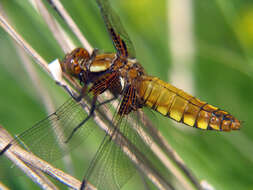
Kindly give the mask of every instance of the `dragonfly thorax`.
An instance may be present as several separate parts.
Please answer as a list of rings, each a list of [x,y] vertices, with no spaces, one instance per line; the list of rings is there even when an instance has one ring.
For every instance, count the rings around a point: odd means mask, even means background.
[[[114,63],[113,61],[112,70],[120,73],[118,74],[123,78],[126,83],[133,83],[137,80],[144,74],[144,70],[142,66],[138,63],[136,59],[131,59],[129,58],[125,60],[118,58],[120,59],[115,59]]]

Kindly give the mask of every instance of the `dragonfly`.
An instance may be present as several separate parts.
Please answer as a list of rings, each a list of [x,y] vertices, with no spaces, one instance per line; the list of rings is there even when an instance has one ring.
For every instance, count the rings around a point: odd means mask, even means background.
[[[108,0],[96,0],[107,29],[116,50],[116,53],[100,53],[96,49],[90,54],[85,48],[77,48],[65,56],[63,60],[60,62],[62,70],[66,73],[78,79],[82,85],[82,89],[79,96],[67,101],[55,112],[29,129],[22,133],[1,151],[0,155],[6,151],[14,144],[21,142],[27,146],[31,152],[48,161],[53,161],[58,159],[78,145],[93,131],[92,116],[99,106],[117,100],[119,102],[115,112],[112,118],[112,123],[114,127],[111,134],[106,134],[96,154],[89,167],[82,184],[81,189],[85,189],[86,185],[86,180],[90,182],[99,189],[121,189],[131,177],[136,170],[131,162],[122,151],[120,145],[116,145],[113,141],[119,130],[130,142],[140,149],[147,146],[142,141],[138,133],[126,123],[131,116],[137,120],[134,125],[138,128],[145,127],[138,119],[139,114],[142,109],[147,108],[155,111],[166,117],[170,118],[176,121],[195,128],[206,130],[224,131],[239,130],[241,126],[241,122],[228,112],[211,105],[156,77],[148,75],[140,63],[136,60],[135,49],[118,16],[112,8]],[[88,95],[92,98],[90,109],[88,113],[84,112],[80,101]],[[113,95],[113,99],[106,100],[98,103],[98,97],[108,90]],[[59,127],[62,132],[55,135],[51,132]]]

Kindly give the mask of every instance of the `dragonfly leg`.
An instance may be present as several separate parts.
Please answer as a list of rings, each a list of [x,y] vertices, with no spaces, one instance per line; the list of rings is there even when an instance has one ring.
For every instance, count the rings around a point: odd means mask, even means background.
[[[68,143],[71,139],[76,131],[85,123],[91,118],[94,113],[96,106],[97,96],[94,96],[92,100],[91,108],[89,113],[87,117],[73,129],[71,133],[65,142],[66,143]]]
[[[56,83],[64,88],[68,93],[76,102],[80,102],[82,98],[83,98],[86,93],[86,88],[87,90],[86,85],[83,86],[81,90],[80,95],[76,96],[78,95],[73,94],[73,93],[66,85],[62,85],[61,83],[56,82]]]
[[[0,156],[1,156],[13,145],[10,143],[4,147],[3,150],[0,151]]]
[[[116,99],[118,98],[116,97],[114,97],[110,99],[106,100],[105,101],[100,103],[96,106],[97,96],[94,96],[93,98],[91,107],[89,115],[80,123],[73,129],[70,135],[65,142],[66,143],[70,142],[69,141],[73,136],[76,131],[85,123],[91,118],[96,108],[115,100]]]
[[[113,101],[117,99],[117,97],[113,97],[113,98],[106,100],[105,101],[98,104],[97,107],[99,107],[103,105]]]
[[[79,96],[75,97],[72,96],[75,101],[80,102],[83,97],[85,96],[87,88],[85,84],[82,88]]]
[[[86,186],[86,181],[85,178],[82,182],[80,189],[80,190],[84,190]]]

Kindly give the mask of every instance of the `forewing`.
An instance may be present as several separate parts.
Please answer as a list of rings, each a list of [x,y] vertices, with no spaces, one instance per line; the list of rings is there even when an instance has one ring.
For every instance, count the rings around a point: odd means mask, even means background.
[[[108,0],[96,0],[97,3],[99,7],[108,31],[111,37],[111,38],[119,56],[126,57],[135,58],[135,50],[133,45],[129,37],[120,21],[119,17],[118,16],[115,12],[110,5]]]

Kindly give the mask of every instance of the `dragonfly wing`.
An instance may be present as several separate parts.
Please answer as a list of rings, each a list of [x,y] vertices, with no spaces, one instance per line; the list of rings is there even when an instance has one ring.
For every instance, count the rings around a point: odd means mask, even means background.
[[[66,142],[70,136],[74,128],[81,124],[88,115],[83,109],[80,104],[71,98],[68,100],[52,114],[50,115],[19,135],[12,144],[19,143],[25,148],[33,153],[39,157],[47,161],[53,161],[58,159],[64,156],[68,152],[82,143],[85,138],[90,134],[94,127],[91,123],[91,119],[83,124],[80,128],[68,142]]]
[[[85,179],[94,185],[98,189],[104,189],[117,190],[121,188],[134,174],[136,170],[135,166],[132,162],[130,158],[121,150],[126,150],[126,139],[130,146],[134,148],[129,150],[135,154],[136,150],[141,150],[147,153],[148,147],[140,137],[138,129],[139,129],[138,119],[134,121],[129,119],[130,117],[136,119],[137,117],[137,112],[132,112],[127,116],[121,117],[118,115],[114,118],[114,122],[113,137],[106,134],[99,149],[96,154],[86,174]],[[131,158],[131,152],[130,155]]]
[[[115,12],[110,5],[108,0],[96,0],[97,3],[99,7],[105,23],[108,31],[112,39],[115,49],[116,47],[117,52],[120,56],[127,57],[135,58],[135,50],[133,45],[120,20],[118,16]]]

